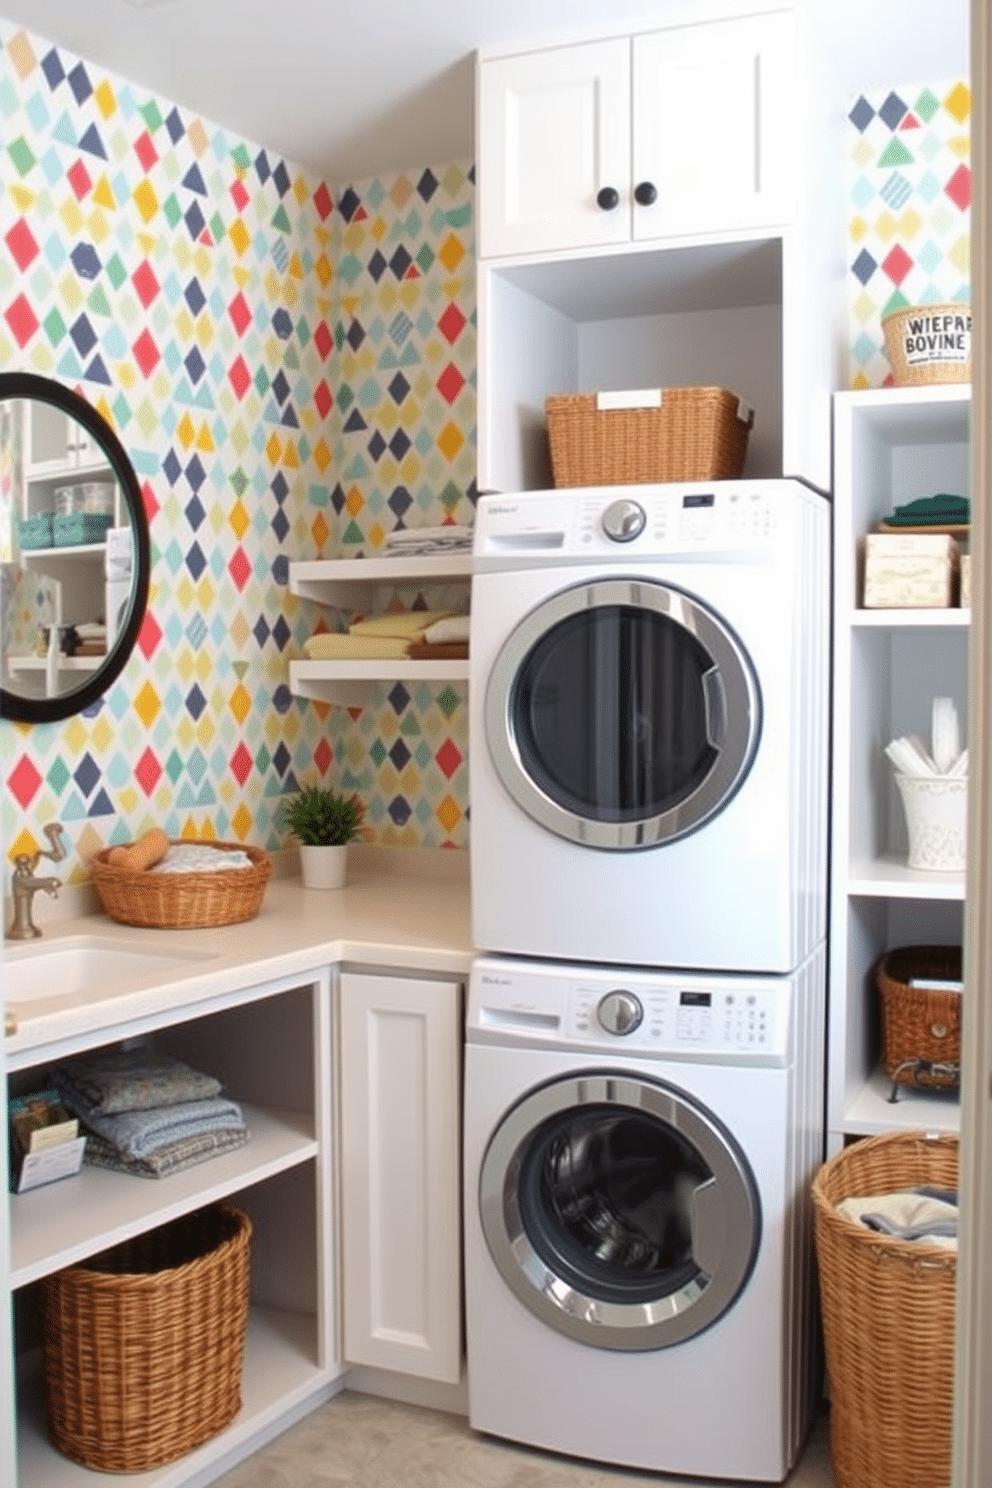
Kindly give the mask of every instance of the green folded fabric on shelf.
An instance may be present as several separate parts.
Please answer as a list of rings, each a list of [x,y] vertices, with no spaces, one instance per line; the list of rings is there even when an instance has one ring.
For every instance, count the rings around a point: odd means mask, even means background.
[[[949,525],[968,525],[970,521],[970,502],[967,497],[946,493],[937,493],[931,496],[917,499],[897,507],[885,520],[887,526],[915,527]]]

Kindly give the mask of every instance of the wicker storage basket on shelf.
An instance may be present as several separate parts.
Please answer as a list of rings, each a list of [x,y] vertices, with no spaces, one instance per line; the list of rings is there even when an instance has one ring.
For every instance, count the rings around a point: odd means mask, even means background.
[[[272,869],[271,858],[263,850],[237,843],[213,841],[194,844],[232,852],[243,852],[252,860],[249,868],[181,873],[136,872],[109,864],[110,848],[97,853],[90,862],[92,880],[105,913],[121,923],[148,928],[199,928],[232,924],[253,918],[260,908]]]
[[[44,1279],[40,1285],[46,1411],[49,1435],[58,1450],[82,1466],[107,1472],[138,1473],[180,1457],[219,1432],[238,1413],[249,1294],[251,1221],[235,1206],[221,1202],[185,1216]]]
[[[837,1488],[947,1488],[950,1478],[956,1252],[920,1241],[910,1242],[873,1231],[839,1213],[836,1206],[844,1198],[887,1194],[929,1185],[956,1190],[958,1181],[958,1138],[953,1136],[929,1137],[920,1131],[874,1137],[847,1147],[824,1164],[812,1182],[814,1225],[830,1398],[832,1462]]]
[[[729,479],[741,476],[754,414],[731,392],[718,387],[677,387],[661,389],[660,406],[598,407],[598,394],[557,395],[547,398],[545,405],[554,484],[560,487]]]
[[[931,385],[969,382],[971,378],[971,307],[965,302],[945,302],[937,304],[900,308],[881,317],[885,349],[896,386]]]
[[[961,946],[913,945],[894,949],[885,954],[875,966],[875,978],[881,1000],[883,1041],[883,1065],[888,1078],[898,1084],[910,1084],[954,1090],[959,1082],[961,1011],[962,993],[937,988],[909,985],[910,980],[961,981],[962,955]]]

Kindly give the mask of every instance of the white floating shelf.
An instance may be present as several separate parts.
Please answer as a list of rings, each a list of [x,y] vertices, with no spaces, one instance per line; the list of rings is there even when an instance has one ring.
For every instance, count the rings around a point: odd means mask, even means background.
[[[290,688],[294,694],[332,703],[357,706],[366,704],[372,700],[377,686],[388,686],[398,681],[408,684],[422,681],[430,683],[467,682],[469,673],[468,660],[426,660],[422,661],[373,659],[349,661],[325,661],[303,660],[290,662]]]
[[[290,592],[325,604],[345,606],[355,603],[355,595],[374,585],[469,581],[471,574],[472,552],[417,557],[411,556],[302,561],[289,564]]]

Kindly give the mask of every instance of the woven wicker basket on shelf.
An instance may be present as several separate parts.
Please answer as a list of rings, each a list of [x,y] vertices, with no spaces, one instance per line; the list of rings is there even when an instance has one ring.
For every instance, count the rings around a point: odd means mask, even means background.
[[[878,961],[874,972],[881,1002],[883,1038],[883,1064],[887,1077],[897,1083],[951,1089],[958,1087],[961,1039],[961,993],[932,987],[908,985],[911,980],[961,981],[962,971],[961,946],[913,945],[891,950]]]
[[[238,1413],[249,1294],[251,1221],[231,1204],[219,1203],[185,1216],[44,1279],[40,1285],[46,1413],[50,1438],[58,1450],[83,1466],[109,1472],[138,1473],[180,1457],[220,1431]]]
[[[887,1194],[929,1185],[956,1190],[958,1179],[958,1138],[909,1132],[874,1137],[845,1148],[821,1167],[813,1182],[814,1225],[831,1407],[831,1455],[837,1488],[947,1488],[950,1481],[956,1252],[923,1242],[909,1242],[873,1231],[839,1213],[836,1206],[844,1198]]]
[[[943,302],[935,304],[896,309],[883,316],[881,321],[886,354],[891,365],[894,386],[933,385],[970,382],[971,378],[971,305],[963,302]]]
[[[92,880],[104,911],[112,918],[125,924],[147,928],[199,928],[232,924],[253,918],[260,908],[272,869],[272,859],[262,849],[235,843],[213,841],[196,843],[225,851],[245,853],[251,860],[251,867],[226,870],[177,873],[136,872],[110,865],[108,848],[96,854],[90,862]]]
[[[659,407],[598,407],[596,393],[547,397],[545,405],[554,484],[560,487],[729,479],[741,476],[754,415],[733,393],[718,387],[678,387],[662,389]]]

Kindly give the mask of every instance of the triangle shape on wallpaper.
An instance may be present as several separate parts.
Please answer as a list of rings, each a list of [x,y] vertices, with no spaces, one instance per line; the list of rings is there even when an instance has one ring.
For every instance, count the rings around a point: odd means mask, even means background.
[[[914,157],[901,140],[894,137],[876,163],[880,167],[890,167],[896,165],[906,165],[914,163]]]
[[[107,156],[102,140],[95,124],[91,124],[79,140],[79,147],[89,153],[105,160]]]

